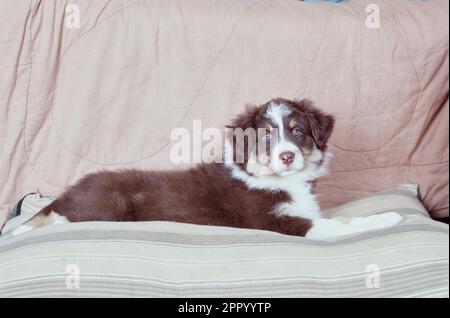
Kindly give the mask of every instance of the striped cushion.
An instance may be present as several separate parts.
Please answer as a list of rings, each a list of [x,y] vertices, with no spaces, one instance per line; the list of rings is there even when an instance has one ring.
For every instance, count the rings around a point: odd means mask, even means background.
[[[85,222],[44,227],[12,238],[0,237],[0,297],[125,297],[304,297],[449,297],[449,237],[448,226],[423,215],[423,207],[416,206],[418,201],[409,189],[400,188],[355,201],[333,210],[341,216],[349,216],[360,213],[370,214],[389,209],[402,213],[407,219],[396,227],[339,238],[331,242],[321,242],[265,231],[194,225],[170,222],[145,222],[131,223]]]
[[[420,194],[418,185],[412,184],[404,184],[393,189],[373,194],[364,198],[358,199],[336,207],[324,210],[324,213],[329,216],[342,216],[346,217],[365,216],[380,213],[394,211],[404,214],[411,214],[423,216],[429,216],[429,215],[419,198],[420,198]]]

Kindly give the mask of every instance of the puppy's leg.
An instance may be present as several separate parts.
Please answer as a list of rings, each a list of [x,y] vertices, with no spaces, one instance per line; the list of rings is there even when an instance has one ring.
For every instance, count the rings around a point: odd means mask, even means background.
[[[17,228],[11,231],[11,236],[15,236],[22,233],[27,232],[33,229],[44,226],[48,225],[59,224],[70,223],[67,218],[51,210],[47,207],[42,210],[37,214],[23,224]]]
[[[358,217],[351,219],[348,224],[336,219],[329,219],[321,218],[313,220],[311,230],[310,228],[304,237],[317,240],[324,240],[338,236],[351,234],[374,230],[386,228],[396,225],[402,220],[402,216],[395,212],[390,212],[364,217]]]
[[[273,216],[269,219],[268,217],[269,223],[264,225],[261,229],[275,231],[284,234],[288,235],[301,236],[305,236],[307,232],[311,229],[312,225],[312,220],[297,217],[287,216]]]

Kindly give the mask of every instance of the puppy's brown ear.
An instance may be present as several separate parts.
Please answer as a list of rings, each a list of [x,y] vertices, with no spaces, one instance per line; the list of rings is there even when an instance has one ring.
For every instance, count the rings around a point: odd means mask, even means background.
[[[334,126],[335,118],[331,115],[326,114],[322,113],[313,115],[313,120],[310,121],[311,125],[312,134],[316,144],[321,151],[326,150],[328,140],[333,130]]]
[[[307,99],[305,99],[300,101],[296,102],[299,107],[306,115],[309,121],[311,132],[314,140],[318,148],[323,151],[327,148],[327,143],[330,136],[333,130],[335,121],[334,117],[332,115],[326,114],[316,107],[314,106],[313,102]]]

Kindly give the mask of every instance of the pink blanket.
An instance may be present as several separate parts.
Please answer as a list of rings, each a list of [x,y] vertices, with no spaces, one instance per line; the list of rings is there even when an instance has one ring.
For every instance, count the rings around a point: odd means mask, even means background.
[[[448,53],[449,5],[447,0],[413,1],[376,0],[377,8],[367,6],[374,1],[352,0],[340,4],[312,3],[290,0],[112,0],[78,0],[75,6],[68,6],[69,1],[1,0],[0,5],[0,225],[4,221],[9,207],[24,194],[38,190],[45,195],[58,195],[67,185],[86,173],[100,169],[116,169],[130,167],[153,169],[179,168],[169,158],[171,146],[170,133],[176,127],[192,128],[194,118],[200,120],[204,128],[223,126],[248,103],[261,103],[278,96],[289,98],[310,97],[322,108],[336,116],[337,124],[331,143],[334,156],[329,175],[319,182],[318,190],[323,207],[328,207],[404,183],[419,183],[425,205],[433,216],[448,216],[449,102]]]

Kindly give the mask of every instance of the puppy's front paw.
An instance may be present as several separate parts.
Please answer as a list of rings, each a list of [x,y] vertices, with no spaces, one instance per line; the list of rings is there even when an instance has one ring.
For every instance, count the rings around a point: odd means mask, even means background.
[[[358,217],[353,219],[348,223],[343,223],[342,221],[335,219],[326,219],[320,218],[314,220],[312,228],[306,233],[305,237],[308,238],[318,240],[328,239],[333,237],[358,233],[369,231],[378,230],[394,226],[401,222],[403,218],[401,215],[395,212],[389,212],[387,213],[378,214],[365,217]]]
[[[403,218],[399,213],[395,212],[387,212],[378,215],[380,222],[381,223],[385,224],[386,227],[394,226],[400,223],[403,219]]]
[[[395,212],[387,212],[385,213],[377,214],[365,217],[359,217],[352,220],[350,224],[354,226],[367,227],[367,229],[378,229],[395,226],[403,220],[403,217],[399,213]]]

